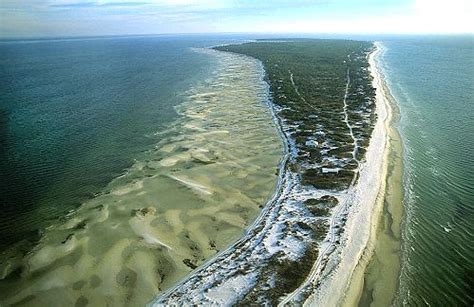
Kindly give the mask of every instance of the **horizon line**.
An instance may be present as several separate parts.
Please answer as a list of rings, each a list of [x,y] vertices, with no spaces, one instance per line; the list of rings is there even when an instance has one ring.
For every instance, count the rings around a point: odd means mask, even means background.
[[[82,35],[67,35],[55,36],[51,35],[37,36],[0,36],[0,41],[24,41],[35,40],[78,39],[85,39],[123,37],[140,37],[163,36],[182,36],[223,35],[270,35],[274,36],[295,35],[295,36],[320,35],[326,36],[331,35],[369,36],[440,36],[474,36],[474,32],[445,32],[441,33],[437,32],[416,32],[412,33],[402,32],[327,32],[168,32],[166,33],[141,33],[118,34],[88,35],[90,34]]]

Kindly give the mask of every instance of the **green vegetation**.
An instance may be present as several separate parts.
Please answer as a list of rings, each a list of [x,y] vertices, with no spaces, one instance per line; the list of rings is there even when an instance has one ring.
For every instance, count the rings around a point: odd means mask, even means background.
[[[358,164],[363,158],[375,121],[375,91],[371,84],[372,80],[368,68],[367,56],[372,48],[372,43],[368,42],[339,40],[291,40],[271,41],[263,40],[244,44],[217,47],[214,49],[248,55],[261,60],[265,68],[267,81],[270,85],[273,101],[279,108],[278,114],[284,121],[287,132],[295,143],[296,154],[291,161],[290,169],[301,175],[302,184],[322,189],[338,190],[347,188],[353,180]],[[343,105],[346,92],[347,87],[346,109]],[[353,129],[351,134],[348,125]]]
[[[339,203],[337,199],[333,196],[326,195],[318,199],[311,198],[306,200],[305,203],[305,207],[315,216],[329,216],[330,214],[331,209],[333,208]]]
[[[285,294],[291,293],[304,282],[317,259],[319,252],[319,244],[326,238],[330,225],[330,218],[334,209],[339,203],[336,191],[345,189],[357,180],[358,168],[368,146],[375,121],[375,91],[372,86],[372,79],[369,72],[367,58],[373,44],[366,42],[335,40],[287,40],[275,41],[263,40],[245,44],[215,47],[216,49],[251,56],[258,59],[263,63],[277,114],[281,120],[283,128],[289,142],[291,157],[286,166],[288,171],[298,174],[300,188],[308,192],[312,187],[325,190],[321,196],[289,201],[298,202],[299,210],[292,211],[291,218],[285,221],[279,235],[282,239],[292,237],[288,242],[300,242],[298,256],[289,257],[287,253],[280,250],[264,260],[264,264],[258,268],[259,272],[255,285],[238,304],[241,305],[277,305]],[[346,217],[342,217],[340,223],[334,227],[334,234],[338,234]],[[335,244],[341,243],[337,237]],[[304,292],[303,297],[310,293]]]
[[[305,279],[313,264],[317,260],[318,250],[316,244],[309,244],[304,251],[300,259],[296,260],[290,260],[286,258],[280,257],[279,253],[272,256],[264,267],[256,284],[252,289],[238,304],[240,306],[253,306],[262,305],[277,306],[282,296],[295,290]],[[268,283],[268,280],[273,280],[273,285]]]

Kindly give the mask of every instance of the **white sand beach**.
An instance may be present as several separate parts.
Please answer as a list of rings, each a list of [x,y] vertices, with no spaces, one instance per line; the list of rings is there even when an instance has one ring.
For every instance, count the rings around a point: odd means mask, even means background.
[[[367,153],[366,162],[361,166],[359,182],[354,187],[352,203],[343,237],[343,242],[331,255],[324,270],[321,275],[320,285],[317,291],[306,301],[306,305],[331,306],[352,306],[358,303],[362,290],[365,270],[374,252],[381,214],[387,195],[387,186],[388,170],[390,162],[390,152],[400,150],[391,143],[392,139],[399,140],[399,135],[392,135],[397,132],[392,126],[393,114],[391,97],[380,70],[377,60],[383,48],[379,43],[375,43],[376,49],[370,54],[369,61],[371,73],[373,77],[373,85],[376,89],[376,107],[378,118]]]

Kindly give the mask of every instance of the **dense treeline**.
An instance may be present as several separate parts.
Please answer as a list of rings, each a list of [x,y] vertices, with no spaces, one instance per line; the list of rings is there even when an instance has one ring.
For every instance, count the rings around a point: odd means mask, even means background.
[[[295,142],[297,153],[290,166],[292,170],[301,174],[302,183],[324,189],[343,189],[348,187],[353,180],[358,163],[363,159],[375,121],[375,92],[371,83],[372,79],[369,72],[367,57],[373,45],[368,42],[341,40],[319,40],[267,41],[263,40],[244,44],[216,47],[216,49],[248,55],[261,60],[265,68],[267,81],[270,85],[273,101],[280,108],[279,115],[285,122],[289,133]],[[348,107],[344,108],[344,99],[346,92],[346,84],[348,88],[346,102]],[[352,129],[351,136],[348,124]]]

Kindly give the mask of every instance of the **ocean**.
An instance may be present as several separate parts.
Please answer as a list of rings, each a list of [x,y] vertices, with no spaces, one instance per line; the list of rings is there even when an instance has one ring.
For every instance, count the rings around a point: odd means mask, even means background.
[[[141,306],[188,274],[195,268],[239,238],[260,212],[261,207],[274,192],[278,178],[276,170],[283,153],[283,145],[268,104],[268,89],[261,64],[255,59],[201,48],[243,40],[237,37],[177,36],[147,36],[143,37],[117,37],[0,42],[1,115],[0,126],[1,213],[0,221],[0,304],[11,305],[17,303],[34,306],[87,305]]]
[[[26,238],[35,238],[42,228],[101,191],[105,184],[122,174],[145,151],[160,139],[153,134],[164,127],[177,116],[174,107],[182,100],[183,92],[194,82],[205,77],[212,68],[212,62],[209,57],[190,51],[189,46],[203,46],[212,42],[193,42],[185,39],[159,38],[99,38],[87,39],[10,42],[0,42],[0,149],[0,201],[2,213],[0,217],[0,248]]]
[[[395,305],[418,306],[472,306],[474,302],[474,165],[473,157],[474,137],[474,36],[441,37],[426,37],[394,38],[382,41],[385,50],[380,61],[390,89],[398,104],[401,115],[399,128],[404,145],[404,170],[405,214],[402,225],[401,273]]]
[[[225,43],[242,41],[246,37],[146,36],[0,42],[0,234],[0,252],[5,262],[0,263],[0,302],[50,306],[52,302],[84,304],[143,304],[187,274],[192,269],[234,241],[259,212],[259,206],[272,194],[276,180],[275,172],[283,146],[265,104],[268,98],[260,64],[247,58],[219,55],[199,48]],[[474,164],[472,157],[474,138],[474,42],[472,36],[444,37],[380,38],[385,50],[380,61],[390,89],[398,104],[401,115],[399,128],[404,144],[404,172],[405,212],[402,228],[401,274],[395,304],[411,306],[425,305],[470,306],[474,305]],[[167,255],[166,247],[173,243],[177,254]]]

